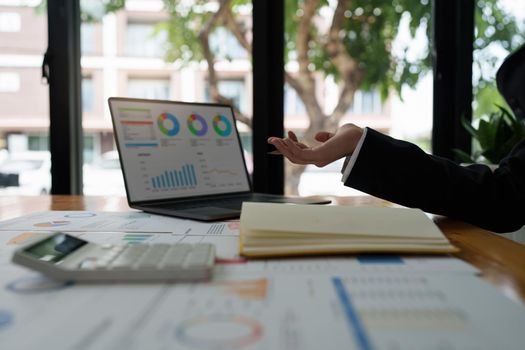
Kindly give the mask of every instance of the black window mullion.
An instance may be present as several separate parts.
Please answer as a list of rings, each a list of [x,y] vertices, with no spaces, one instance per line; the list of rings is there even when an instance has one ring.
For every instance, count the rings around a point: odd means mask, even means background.
[[[469,122],[472,117],[472,77],[474,26],[474,0],[449,1],[445,0],[433,0],[433,40],[434,90],[433,113],[432,150],[434,154],[453,159],[454,157],[453,148],[459,148],[470,154],[471,146],[471,138],[461,124],[462,116]]]
[[[51,194],[82,194],[82,134],[81,101],[80,41],[80,7],[79,0],[49,0],[47,4],[48,22],[48,48],[46,54],[46,62],[48,69],[48,76],[50,100],[50,139],[52,187]]]
[[[284,130],[284,0],[269,1],[265,0],[253,0],[253,44],[252,48],[253,62],[253,148],[254,162],[253,183],[254,191],[278,194],[284,193],[284,162],[282,157],[268,156],[267,152],[269,148],[266,141],[269,136],[283,136]]]

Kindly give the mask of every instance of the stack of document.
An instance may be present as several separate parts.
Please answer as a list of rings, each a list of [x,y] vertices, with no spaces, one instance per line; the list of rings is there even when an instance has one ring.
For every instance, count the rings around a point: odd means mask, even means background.
[[[316,254],[361,253],[365,252],[376,253],[390,252],[395,253],[449,253],[459,251],[447,239],[435,224],[420,209],[364,207],[301,205],[244,202],[240,222],[240,253],[245,256],[261,257]]]

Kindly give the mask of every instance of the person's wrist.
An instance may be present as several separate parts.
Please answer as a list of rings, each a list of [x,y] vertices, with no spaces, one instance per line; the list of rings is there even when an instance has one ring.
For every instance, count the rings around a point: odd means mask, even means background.
[[[346,156],[348,156],[352,155],[356,148],[359,142],[363,135],[364,131],[364,129],[356,126],[352,124],[352,128],[349,131],[350,135],[349,136],[350,143],[349,141]]]
[[[355,139],[354,151],[355,149],[355,148],[361,139],[363,135],[364,131],[364,129],[359,127],[358,128],[357,135]]]

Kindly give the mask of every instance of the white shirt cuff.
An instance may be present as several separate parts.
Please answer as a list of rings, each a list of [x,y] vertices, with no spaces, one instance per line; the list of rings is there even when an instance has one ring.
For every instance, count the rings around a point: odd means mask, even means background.
[[[364,128],[363,133],[353,153],[350,155],[346,157],[343,167],[341,171],[343,175],[342,178],[342,182],[345,183],[348,178],[361,150],[362,145],[364,142],[367,132],[368,128]]]

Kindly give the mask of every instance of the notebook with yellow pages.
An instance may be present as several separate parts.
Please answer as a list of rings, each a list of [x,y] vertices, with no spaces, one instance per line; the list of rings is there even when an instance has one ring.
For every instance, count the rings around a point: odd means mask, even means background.
[[[242,256],[255,257],[284,256],[318,254],[365,253],[448,253],[459,251],[447,239],[435,224],[419,209],[337,206],[320,206],[266,203],[244,202],[242,208],[240,222],[240,252]]]

